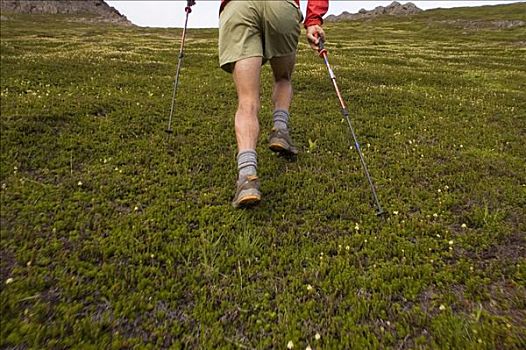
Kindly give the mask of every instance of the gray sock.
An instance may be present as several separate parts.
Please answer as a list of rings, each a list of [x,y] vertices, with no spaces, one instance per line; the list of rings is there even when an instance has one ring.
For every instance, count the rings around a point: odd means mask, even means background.
[[[238,153],[237,158],[238,167],[239,173],[239,177],[246,176],[255,176],[257,172],[257,154],[255,150],[250,149],[246,150],[243,150]]]
[[[287,130],[288,128],[289,112],[284,110],[276,110],[273,112],[273,116],[274,128]]]

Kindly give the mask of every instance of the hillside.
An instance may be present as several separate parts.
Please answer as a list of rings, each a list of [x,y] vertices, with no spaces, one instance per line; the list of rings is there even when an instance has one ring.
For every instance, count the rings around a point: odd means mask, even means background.
[[[10,13],[29,14],[62,14],[74,16],[73,18],[78,21],[105,22],[128,26],[133,24],[125,17],[114,8],[110,6],[103,0],[10,0],[0,0],[0,9],[5,21]]]
[[[230,203],[234,193],[236,148],[232,117],[238,103],[231,78],[217,67],[217,30],[189,30],[171,137],[166,131],[181,30],[72,22],[77,15],[11,14],[1,23],[0,40],[0,349],[158,349],[203,348],[297,349],[523,349],[526,342],[526,172],[523,164],[526,157],[526,26],[505,28],[490,24],[496,21],[526,21],[525,4],[427,11],[408,17],[383,17],[368,21],[326,23],[327,50],[381,201],[389,216],[378,219],[372,206],[370,193],[324,64],[301,39],[294,79],[295,92],[291,119],[292,135],[301,151],[295,163],[273,155],[266,140],[271,127],[271,73],[267,64],[262,77],[261,139],[257,150],[263,197],[261,205],[250,210],[234,210]],[[199,16],[199,1],[190,15]]]

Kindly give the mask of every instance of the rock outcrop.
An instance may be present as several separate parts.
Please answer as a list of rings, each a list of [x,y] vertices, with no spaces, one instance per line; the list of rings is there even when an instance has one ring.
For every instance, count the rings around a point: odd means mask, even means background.
[[[325,19],[326,22],[349,21],[355,20],[376,18],[376,17],[389,15],[392,16],[403,16],[415,14],[424,11],[410,2],[403,5],[395,1],[389,5],[385,7],[379,6],[372,10],[368,11],[362,8],[358,13],[354,14],[345,11],[341,14],[337,16],[333,15],[327,16]]]
[[[121,14],[114,8],[110,6],[103,0],[14,0],[0,0],[0,9],[3,15],[6,13],[44,14],[60,14],[77,15],[81,16],[84,14],[92,15],[97,21],[106,22],[123,25],[133,25],[125,16]]]

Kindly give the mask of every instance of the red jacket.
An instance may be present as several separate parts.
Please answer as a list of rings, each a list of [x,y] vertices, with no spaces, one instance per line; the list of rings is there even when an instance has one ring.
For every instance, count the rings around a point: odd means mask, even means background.
[[[306,17],[304,23],[305,29],[309,26],[316,25],[320,25],[324,23],[322,17],[327,13],[329,0],[308,0],[307,6]],[[221,12],[225,6],[230,0],[221,0],[220,11]],[[294,0],[299,5],[300,0]]]

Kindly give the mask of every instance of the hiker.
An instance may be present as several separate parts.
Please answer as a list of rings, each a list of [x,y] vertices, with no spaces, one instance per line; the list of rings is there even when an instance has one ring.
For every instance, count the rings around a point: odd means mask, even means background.
[[[244,207],[258,203],[261,199],[257,174],[257,158],[256,147],[259,134],[258,113],[260,109],[260,78],[261,66],[269,60],[274,78],[272,101],[274,105],[273,116],[273,126],[269,139],[270,149],[287,157],[294,157],[298,152],[291,139],[288,128],[289,110],[293,92],[291,82],[291,77],[294,69],[299,36],[303,17],[299,5],[299,0],[262,1],[254,0],[222,0],[220,8],[219,43],[219,59],[221,68],[232,74],[238,96],[238,106],[235,116],[235,130],[238,148],[237,163],[239,172],[235,197],[232,203],[234,207]],[[313,49],[317,50],[320,38],[324,40],[325,35],[321,26],[323,22],[322,18],[328,9],[328,0],[308,0],[306,18],[303,24],[306,29],[308,42]]]

